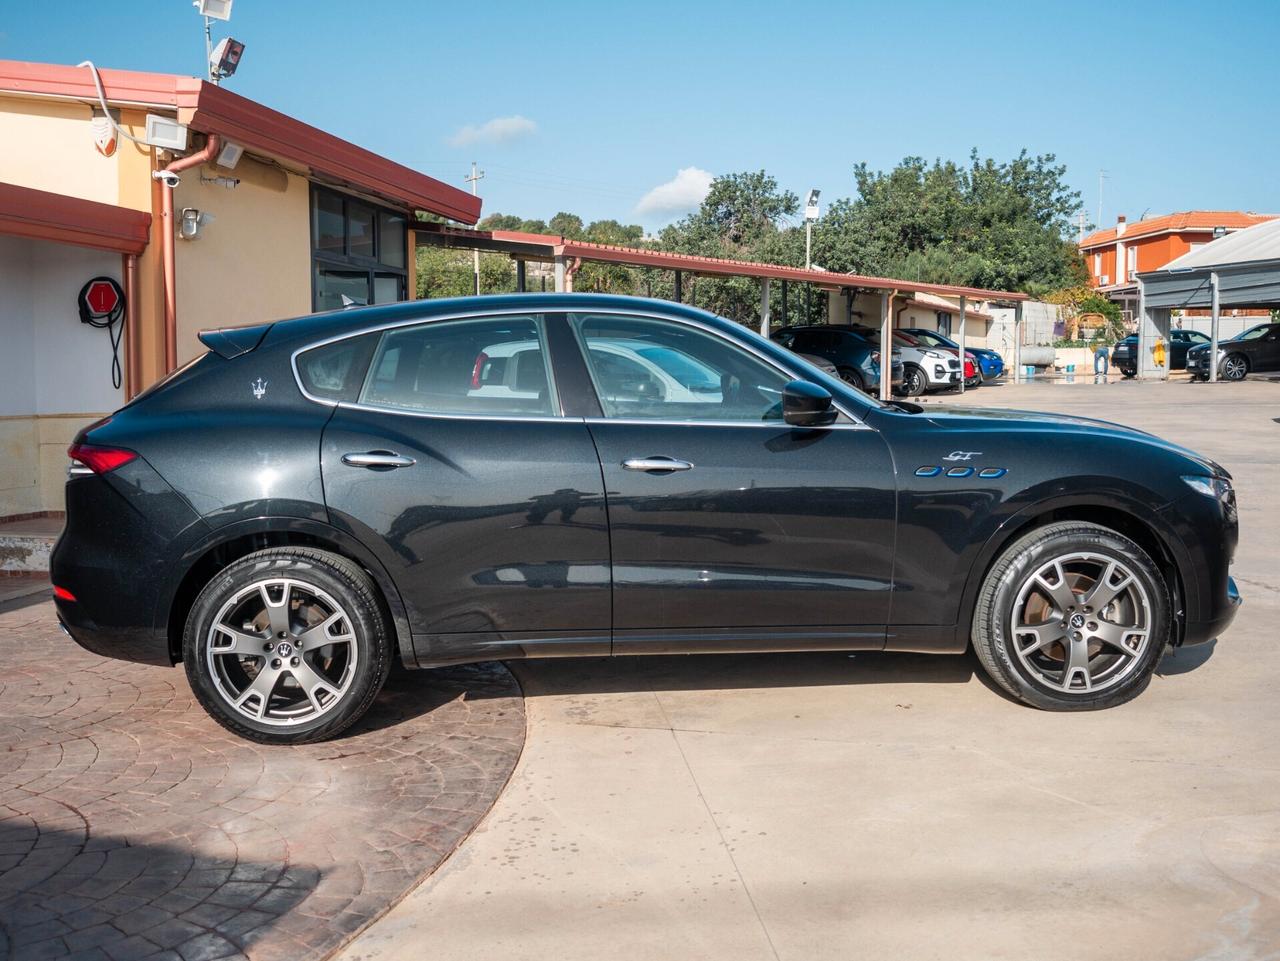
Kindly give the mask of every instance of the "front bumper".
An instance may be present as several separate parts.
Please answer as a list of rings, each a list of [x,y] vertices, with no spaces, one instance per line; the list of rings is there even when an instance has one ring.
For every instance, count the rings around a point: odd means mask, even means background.
[[[1217,638],[1231,625],[1238,613],[1243,601],[1233,577],[1227,576],[1226,601],[1218,606],[1210,618],[1193,621],[1188,620],[1184,627],[1181,646],[1192,646],[1204,643]]]

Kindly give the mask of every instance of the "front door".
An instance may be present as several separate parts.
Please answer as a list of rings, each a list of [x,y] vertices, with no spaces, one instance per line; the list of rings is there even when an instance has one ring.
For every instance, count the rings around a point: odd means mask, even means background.
[[[610,622],[609,547],[601,473],[591,436],[582,419],[564,419],[549,364],[543,319],[535,314],[431,321],[376,334],[371,363],[356,403],[339,406],[324,431],[321,450],[322,471],[331,523],[350,532],[378,557],[402,591],[420,663],[541,653],[608,653]]]
[[[604,416],[587,420],[603,467],[612,537],[614,652],[750,650],[795,647],[842,649],[882,647],[889,608],[895,516],[893,467],[881,435],[849,419],[826,430],[799,430],[781,423],[781,390],[793,375],[712,330],[664,319],[586,313],[569,316],[584,351]]]

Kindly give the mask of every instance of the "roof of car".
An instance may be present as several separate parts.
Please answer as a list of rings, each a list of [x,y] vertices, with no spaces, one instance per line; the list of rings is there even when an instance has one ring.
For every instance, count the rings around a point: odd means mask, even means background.
[[[525,311],[533,313],[597,311],[601,312],[658,313],[691,318],[723,330],[741,333],[749,329],[703,310],[674,302],[648,298],[586,293],[519,293],[510,294],[407,301],[384,305],[352,307],[280,320],[273,325],[271,335],[273,340],[283,337],[322,339],[404,323],[453,315],[482,315],[487,311],[506,313]]]

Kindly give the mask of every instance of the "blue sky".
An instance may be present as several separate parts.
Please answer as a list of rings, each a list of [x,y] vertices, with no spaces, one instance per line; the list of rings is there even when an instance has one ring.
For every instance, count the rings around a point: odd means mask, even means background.
[[[487,173],[479,188],[486,209],[546,219],[560,209],[657,227],[675,218],[709,174],[764,168],[797,193],[817,185],[825,201],[853,193],[852,166],[860,160],[884,169],[908,154],[964,160],[972,148],[1004,160],[1021,149],[1056,154],[1096,220],[1099,170],[1106,169],[1102,223],[1194,207],[1280,212],[1280,82],[1271,57],[1280,35],[1280,5],[1269,0],[1229,2],[846,2],[505,2],[236,0],[229,32],[246,43],[246,57],[228,87],[450,183],[460,183],[474,158]],[[71,63],[90,57],[101,66],[195,74],[203,71],[203,40],[197,15],[187,0],[0,2],[0,58]],[[644,204],[651,190],[675,180]]]

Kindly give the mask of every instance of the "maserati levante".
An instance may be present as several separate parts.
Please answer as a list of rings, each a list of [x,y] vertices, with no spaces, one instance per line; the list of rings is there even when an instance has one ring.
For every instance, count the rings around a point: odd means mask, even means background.
[[[1228,571],[1238,534],[1231,475],[1212,461],[1151,435],[1100,421],[1041,414],[880,402],[742,326],[680,304],[591,294],[533,294],[393,304],[202,333],[203,355],[117,412],[80,432],[70,450],[66,526],[50,563],[59,622],[78,644],[103,655],[156,665],[182,664],[198,699],[218,722],[245,738],[284,744],[335,736],[366,712],[395,660],[410,668],[528,657],[697,652],[872,650],[976,654],[995,684],[1040,709],[1085,710],[1120,704],[1143,691],[1166,647],[1206,642],[1228,627],[1240,600]]]

